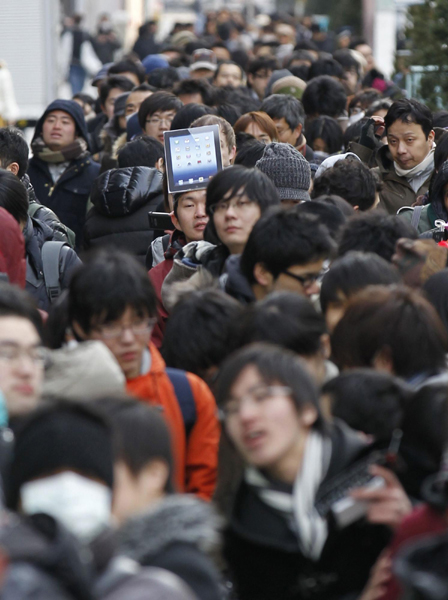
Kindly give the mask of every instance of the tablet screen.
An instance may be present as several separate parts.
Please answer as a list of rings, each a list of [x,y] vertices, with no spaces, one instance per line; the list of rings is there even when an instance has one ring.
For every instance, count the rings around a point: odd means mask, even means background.
[[[168,186],[169,193],[176,193],[191,190],[206,188],[209,181],[218,171],[222,170],[222,163],[219,132],[219,125],[206,126],[165,132],[165,152]]]

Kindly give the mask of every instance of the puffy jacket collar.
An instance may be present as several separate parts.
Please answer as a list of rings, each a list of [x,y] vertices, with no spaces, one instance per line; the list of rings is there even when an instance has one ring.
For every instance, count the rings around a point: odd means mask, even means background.
[[[224,269],[226,272],[221,276],[220,281],[227,293],[242,303],[249,303],[255,301],[255,297],[248,281],[241,271],[240,266],[241,255],[231,255],[226,261]]]
[[[70,100],[57,99],[49,105],[37,123],[33,137],[32,142],[42,134],[42,127],[45,119],[48,113],[53,111],[60,110],[69,114],[74,120],[78,134],[87,142],[88,148],[90,151],[89,142],[89,138],[86,124],[83,112],[81,106],[74,101]]]
[[[110,217],[122,217],[134,212],[162,193],[162,173],[154,168],[139,166],[113,169],[105,172],[94,183],[91,199],[93,205],[100,214]]]

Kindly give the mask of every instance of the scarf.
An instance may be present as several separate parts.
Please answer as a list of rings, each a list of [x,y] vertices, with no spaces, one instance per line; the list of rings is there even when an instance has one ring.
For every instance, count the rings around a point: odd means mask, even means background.
[[[395,161],[394,166],[396,174],[407,179],[413,190],[417,192],[421,186],[429,177],[434,169],[434,155],[435,147],[434,145],[423,161],[411,169],[406,170],[401,168]]]
[[[316,561],[319,559],[328,536],[328,528],[327,521],[318,514],[314,506],[316,493],[327,472],[331,454],[331,440],[312,430],[308,435],[302,465],[294,483],[291,494],[270,481],[256,468],[248,467],[245,473],[245,480],[263,502],[281,514],[286,520],[290,528],[297,536],[300,549],[306,557]]]
[[[67,145],[56,151],[51,150],[45,143],[41,137],[37,137],[32,143],[31,145],[34,156],[46,162],[55,164],[75,160],[82,157],[83,155],[87,153],[87,142],[81,137],[76,138],[73,143]]]

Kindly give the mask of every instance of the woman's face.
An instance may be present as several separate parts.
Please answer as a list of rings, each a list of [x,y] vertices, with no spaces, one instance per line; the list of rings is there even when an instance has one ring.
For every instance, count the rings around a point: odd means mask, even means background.
[[[252,121],[246,128],[245,133],[252,135],[256,139],[266,144],[268,144],[273,141],[269,135],[262,129],[260,127],[256,122]]]
[[[310,406],[305,408],[299,414],[287,389],[281,387],[281,383],[270,385],[265,383],[256,367],[249,364],[240,374],[231,387],[229,399],[225,406],[225,421],[227,433],[240,454],[247,463],[257,468],[266,470],[275,479],[293,482],[301,466],[303,451],[308,432],[317,417],[316,410]]]
[[[217,234],[222,243],[228,248],[231,254],[238,254],[242,253],[255,223],[259,220],[261,213],[259,205],[251,200],[240,190],[236,195],[230,196],[228,193],[216,206],[213,216],[213,220]]]

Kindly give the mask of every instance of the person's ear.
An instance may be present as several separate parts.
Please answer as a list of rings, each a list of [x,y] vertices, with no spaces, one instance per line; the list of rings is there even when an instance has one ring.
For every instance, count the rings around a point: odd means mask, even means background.
[[[313,426],[317,419],[318,415],[317,409],[311,404],[307,404],[301,409],[300,414],[300,420],[303,426],[309,428]]]
[[[170,213],[171,220],[174,226],[177,230],[182,232],[182,229],[178,219],[175,215],[173,210],[173,212]]]
[[[394,367],[391,350],[389,346],[384,346],[376,353],[372,361],[372,365],[374,369],[379,371],[386,372],[392,375],[395,375]]]
[[[155,164],[155,168],[162,172],[163,174],[165,171],[165,163],[163,158],[162,157],[158,159]]]
[[[357,205],[355,206],[353,206],[354,211],[359,211],[359,206]]]
[[[163,495],[166,488],[169,475],[169,468],[166,462],[162,459],[156,458],[144,467],[139,476],[142,492],[146,498],[150,501]]]
[[[236,150],[238,149],[234,145],[229,153],[229,158],[230,164],[233,164],[234,161],[236,156]]]
[[[20,168],[18,163],[16,162],[11,162],[6,168],[6,169],[15,175],[18,176],[19,170]]]
[[[434,130],[431,130],[431,131],[428,136],[428,142],[433,143],[435,138],[435,134]]]
[[[268,288],[271,286],[274,280],[272,273],[270,273],[262,263],[256,263],[254,267],[253,275],[257,283],[263,287]]]
[[[303,127],[302,124],[300,124],[294,129],[294,133],[298,134],[297,135],[297,139],[301,136]]]
[[[86,340],[88,339],[88,335],[77,321],[73,321],[71,328],[75,336],[78,340]]]

